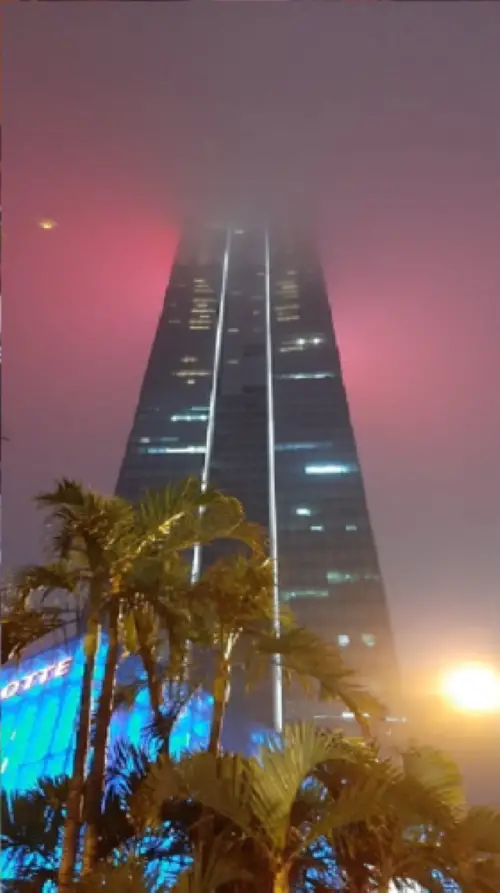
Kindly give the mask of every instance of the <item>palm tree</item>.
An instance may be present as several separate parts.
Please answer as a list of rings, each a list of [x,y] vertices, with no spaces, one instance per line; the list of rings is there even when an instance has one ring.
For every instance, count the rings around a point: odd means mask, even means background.
[[[1,816],[0,839],[2,848],[3,876],[3,886],[4,890],[41,892],[48,882],[56,883],[58,870],[58,856],[64,825],[64,807],[67,799],[68,783],[67,778],[49,779],[41,778],[35,789],[25,792],[15,792],[9,796],[3,796],[1,802]]]
[[[144,606],[157,610],[161,619],[168,611],[163,588],[169,579],[171,590],[175,588],[183,571],[187,576],[189,563],[180,555],[220,537],[234,539],[254,548],[261,548],[262,535],[259,529],[245,521],[242,508],[237,501],[212,489],[203,490],[199,482],[191,480],[157,494],[150,494],[136,507],[117,497],[106,497],[85,489],[75,481],[61,480],[53,491],[37,497],[38,505],[49,510],[52,562],[41,566],[26,568],[17,577],[17,590],[25,600],[40,590],[43,599],[56,590],[65,590],[79,606],[85,604],[84,667],[74,761],[59,878],[60,891],[68,890],[73,875],[82,818],[82,800],[89,743],[92,695],[96,656],[102,628],[106,629],[108,639],[103,680],[95,720],[91,767],[86,789],[83,871],[88,874],[95,863],[107,744],[120,651],[121,632],[128,613],[132,613],[136,629],[143,632]],[[164,575],[143,592],[137,582],[149,562],[162,567]],[[159,701],[159,689],[150,676],[153,710]],[[140,638],[143,661],[149,656],[146,639],[143,634]]]
[[[196,607],[199,616],[203,618],[201,629],[198,639],[202,654],[208,650],[214,659],[213,680],[210,686],[213,699],[213,712],[208,750],[215,755],[219,752],[225,712],[229,697],[235,649],[243,638],[247,648],[252,649],[262,634],[271,631],[274,613],[272,589],[272,569],[270,561],[258,552],[251,559],[237,555],[215,562],[186,593],[190,603]]]
[[[226,819],[235,829],[231,854],[235,859],[243,841],[251,841],[254,851],[254,889],[267,893],[288,893],[293,876],[300,866],[301,860],[315,841],[326,840],[329,835],[356,822],[365,821],[378,812],[383,774],[375,765],[372,775],[343,788],[335,799],[329,796],[324,787],[314,780],[319,767],[332,760],[341,761],[343,765],[356,761],[358,749],[364,745],[350,745],[338,735],[321,730],[312,725],[290,726],[255,758],[248,759],[233,755],[215,756],[211,753],[198,754],[175,765],[163,757],[153,768],[132,805],[137,819],[154,824],[161,819],[163,804],[172,798],[190,798],[215,815]],[[197,856],[203,860],[207,855],[202,848],[206,841],[201,834]],[[191,877],[199,869],[189,868]]]
[[[441,753],[428,748],[408,752],[396,764],[393,759],[382,758],[377,747],[372,745],[364,749],[355,765],[338,766],[334,761],[320,768],[316,776],[332,797],[336,797],[346,783],[359,782],[370,777],[375,769],[382,777],[377,814],[365,821],[333,833],[331,840],[338,866],[351,892],[360,893],[374,889],[386,893],[393,885],[418,883],[431,893],[443,890],[433,874],[440,869],[444,875],[448,869],[442,842],[448,837],[463,803],[463,793],[457,767]]]
[[[112,714],[120,647],[121,618],[128,616],[137,634],[137,646],[145,667],[153,710],[159,720],[159,678],[152,675],[152,650],[144,634],[148,608],[158,617],[161,625],[169,631],[170,663],[186,653],[189,635],[196,636],[194,625],[186,622],[190,614],[179,603],[178,591],[183,575],[187,576],[188,566],[182,554],[196,546],[206,545],[218,539],[231,539],[259,551],[263,540],[260,528],[245,521],[242,507],[238,501],[213,489],[203,490],[198,481],[190,480],[178,487],[170,488],[155,496],[148,495],[134,510],[130,530],[126,531],[129,543],[127,551],[110,570],[111,589],[107,614],[108,644],[102,687],[97,710],[92,765],[87,783],[86,804],[86,821],[83,858],[83,876],[95,867],[98,841],[98,830],[104,779],[107,737]]]
[[[373,721],[385,718],[386,708],[356,677],[355,671],[346,665],[338,648],[327,642],[311,630],[293,625],[293,615],[282,614],[285,624],[279,635],[263,628],[252,643],[246,666],[250,682],[261,677],[263,670],[275,656],[279,655],[285,686],[295,683],[308,695],[320,701],[339,702],[353,714],[364,737],[371,741]]]
[[[468,810],[464,809],[455,825],[446,836],[443,842],[444,855],[449,876],[458,883],[463,893],[496,893],[500,888],[500,813],[488,807],[473,807]]]
[[[24,650],[31,644],[49,634],[63,629],[68,618],[57,606],[50,609],[38,610],[28,607],[23,600],[18,599],[8,588],[3,597],[4,611],[0,618],[1,630],[1,666],[12,660],[19,660]]]
[[[249,686],[257,684],[279,654],[285,684],[298,683],[310,693],[314,691],[320,699],[341,701],[356,717],[362,729],[368,732],[368,719],[384,715],[384,709],[378,700],[356,681],[354,672],[345,665],[338,649],[326,643],[311,631],[295,626],[291,612],[282,607],[280,613],[280,635],[274,632],[275,610],[273,599],[273,575],[271,562],[259,552],[250,558],[237,555],[215,562],[186,593],[186,597],[204,619],[198,639],[204,651],[209,650],[214,659],[213,679],[210,685],[214,703],[209,748],[214,755],[220,750],[224,717],[229,697],[236,650],[239,646],[238,660],[243,665]]]
[[[114,497],[105,497],[85,489],[77,482],[64,479],[57,483],[55,489],[36,498],[37,505],[49,511],[50,547],[51,561],[43,565],[28,567],[19,572],[16,579],[17,590],[21,598],[28,600],[37,594],[42,604],[56,591],[64,591],[80,615],[85,606],[84,663],[72,774],[70,784],[59,874],[60,891],[69,891],[76,859],[82,815],[82,801],[89,744],[92,696],[95,665],[103,618],[103,605],[113,579],[113,572],[130,545],[129,529],[133,512],[127,502]]]

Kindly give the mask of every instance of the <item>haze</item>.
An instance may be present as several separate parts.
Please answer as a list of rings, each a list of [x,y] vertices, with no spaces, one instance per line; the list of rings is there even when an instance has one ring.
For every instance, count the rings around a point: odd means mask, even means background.
[[[39,559],[41,527],[30,497],[66,474],[104,491],[113,489],[168,277],[179,224],[189,211],[224,218],[276,211],[313,220],[318,229],[368,495],[401,660],[407,677],[431,688],[441,663],[461,658],[499,656],[500,478],[499,466],[500,208],[500,8],[497,4],[279,5],[117,4],[16,4],[5,9],[3,41],[4,375],[3,554],[6,567]],[[42,216],[57,220],[57,229],[46,233],[36,226]]]

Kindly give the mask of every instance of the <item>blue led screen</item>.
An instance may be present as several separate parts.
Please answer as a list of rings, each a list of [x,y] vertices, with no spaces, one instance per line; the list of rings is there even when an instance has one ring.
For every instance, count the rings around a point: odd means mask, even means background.
[[[1,700],[1,766],[2,784],[5,791],[24,790],[34,786],[40,777],[70,774],[78,712],[84,656],[82,639],[75,639],[23,661],[20,665],[6,669],[2,675]],[[177,721],[172,738],[172,754],[177,757],[184,750],[196,750],[207,745],[211,714],[211,702],[206,694],[200,693],[191,700]],[[111,743],[118,738],[125,738],[137,745],[141,743],[145,726],[150,720],[149,699],[146,690],[139,694],[133,707],[117,711],[113,716],[110,739]],[[129,681],[132,674],[140,673],[140,664],[133,658],[127,658],[120,666],[117,682]],[[99,649],[96,670],[97,683],[102,678],[105,650],[104,640]]]

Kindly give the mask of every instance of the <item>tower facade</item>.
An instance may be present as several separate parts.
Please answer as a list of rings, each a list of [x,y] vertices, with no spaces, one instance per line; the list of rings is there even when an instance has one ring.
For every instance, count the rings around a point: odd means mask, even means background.
[[[275,603],[286,602],[301,623],[342,648],[346,659],[374,689],[389,701],[398,687],[396,663],[386,601],[349,411],[327,292],[317,252],[308,239],[276,230],[198,227],[182,238],[174,263],[118,481],[117,493],[134,501],[144,492],[192,475],[240,499],[250,520],[266,526],[276,570]],[[295,718],[333,720],[334,707],[283,694],[278,673],[273,684],[273,722]]]

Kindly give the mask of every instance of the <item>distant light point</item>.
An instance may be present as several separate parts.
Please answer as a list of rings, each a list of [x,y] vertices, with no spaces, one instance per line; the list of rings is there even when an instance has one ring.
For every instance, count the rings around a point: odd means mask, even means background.
[[[38,224],[41,229],[46,230],[53,230],[57,225],[57,224],[54,220],[46,218],[40,220]]]

